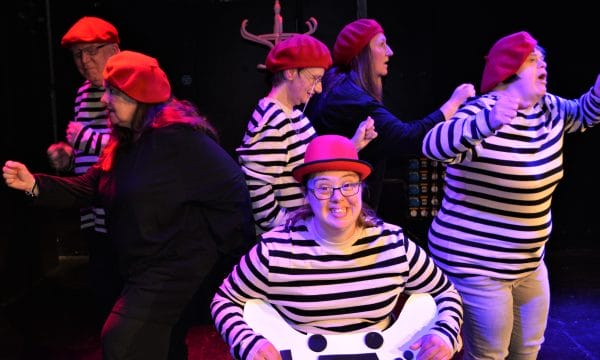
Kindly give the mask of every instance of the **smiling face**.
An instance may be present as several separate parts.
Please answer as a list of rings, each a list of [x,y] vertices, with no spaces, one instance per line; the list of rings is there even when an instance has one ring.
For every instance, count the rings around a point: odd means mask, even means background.
[[[70,50],[77,68],[83,77],[92,82],[94,86],[98,87],[102,86],[103,80],[102,73],[108,59],[119,51],[118,45],[110,43],[76,43],[71,46]]]
[[[351,171],[324,171],[316,173],[309,181],[307,185],[308,189],[306,197],[314,215],[316,229],[321,236],[326,236],[330,241],[340,240],[342,241],[352,236],[357,226],[357,222],[362,210],[362,188],[358,174]],[[326,196],[329,192],[330,196]],[[346,195],[342,194],[343,191]]]
[[[294,95],[294,106],[308,103],[312,95],[321,93],[322,89],[322,79],[325,70],[322,68],[313,67],[309,68],[298,69],[297,76],[292,81],[292,87]]]

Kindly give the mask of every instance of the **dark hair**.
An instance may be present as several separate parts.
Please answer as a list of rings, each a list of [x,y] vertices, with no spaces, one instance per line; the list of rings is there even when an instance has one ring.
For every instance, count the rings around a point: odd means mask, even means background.
[[[115,156],[119,150],[128,146],[137,141],[142,134],[146,131],[153,128],[160,128],[176,124],[184,124],[203,132],[217,142],[219,141],[218,134],[215,128],[210,124],[205,116],[200,115],[196,107],[189,101],[172,98],[163,103],[153,104],[139,103],[134,113],[131,128],[113,125],[109,142],[103,151],[100,158],[99,163],[101,167],[104,171],[108,171],[112,168],[112,164]]]
[[[271,86],[275,87],[279,85],[285,81],[286,79],[284,74],[285,70],[284,70],[274,73],[269,73],[268,78],[271,84]]]

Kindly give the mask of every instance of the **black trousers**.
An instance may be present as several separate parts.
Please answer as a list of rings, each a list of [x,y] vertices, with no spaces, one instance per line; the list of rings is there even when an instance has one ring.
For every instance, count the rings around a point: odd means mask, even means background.
[[[81,233],[83,238],[87,243],[89,251],[88,278],[94,296],[94,300],[97,306],[97,314],[102,323],[108,316],[123,287],[123,281],[119,272],[117,255],[111,240],[107,234],[97,232],[91,229],[82,229]]]

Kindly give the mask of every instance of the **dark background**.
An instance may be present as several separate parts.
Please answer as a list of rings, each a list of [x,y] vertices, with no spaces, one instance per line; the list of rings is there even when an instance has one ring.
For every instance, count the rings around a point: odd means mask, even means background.
[[[258,35],[273,32],[274,0],[224,0],[218,1],[166,0],[162,1],[76,0],[69,1],[15,0],[4,3],[0,16],[2,111],[0,164],[9,159],[24,162],[33,172],[50,172],[45,153],[48,145],[63,138],[67,122],[71,119],[75,93],[82,81],[68,51],[60,47],[60,39],[72,24],[84,15],[99,16],[113,23],[120,32],[121,48],[143,52],[157,58],[170,79],[176,96],[194,102],[219,130],[223,147],[232,154],[240,142],[249,117],[258,99],[267,93],[268,87],[256,64],[263,63],[268,48],[240,37],[241,20],[248,19],[247,31]],[[496,39],[513,32],[527,30],[546,48],[549,74],[548,91],[568,98],[577,97],[592,86],[599,70],[597,14],[574,0],[556,7],[542,7],[541,3],[507,2],[468,6],[459,4],[434,5],[430,2],[412,2],[409,9],[401,2],[378,0],[339,1],[327,0],[280,0],[284,32],[306,32],[305,21],[312,17],[318,20],[318,29],[313,35],[332,47],[338,32],[344,25],[360,16],[374,18],[384,27],[390,46],[395,53],[389,65],[390,74],[385,83],[385,102],[401,119],[410,120],[425,115],[440,106],[460,83],[469,82],[478,87],[483,66],[483,57]],[[23,194],[0,184],[0,303],[8,301],[28,289],[43,275],[54,268],[58,261],[58,242],[76,234],[77,212],[27,208]],[[565,147],[565,177],[554,197],[554,234],[547,249],[599,249],[600,227],[597,210],[600,195],[595,174],[599,130],[591,130],[588,134],[568,136]],[[429,220],[407,220],[404,187],[392,183],[386,186],[382,209],[385,218],[403,225],[418,237],[423,237]],[[395,171],[404,169],[400,158]]]

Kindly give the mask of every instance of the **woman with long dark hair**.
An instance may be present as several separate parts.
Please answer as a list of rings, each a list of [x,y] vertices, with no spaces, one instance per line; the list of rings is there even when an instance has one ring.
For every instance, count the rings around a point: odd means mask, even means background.
[[[124,287],[103,327],[102,340],[105,359],[152,359],[163,360],[169,357],[170,340],[173,329],[198,288],[220,258],[254,241],[254,229],[249,197],[243,174],[238,165],[215,140],[216,132],[204,117],[200,116],[192,104],[173,97],[167,77],[154,58],[133,51],[124,51],[109,58],[103,73],[106,91],[101,100],[106,103],[112,128],[111,139],[98,163],[81,176],[64,178],[41,174],[31,174],[24,164],[8,160],[3,169],[5,181],[10,187],[27,192],[37,204],[63,208],[100,203],[107,211],[108,233],[117,250]]]

